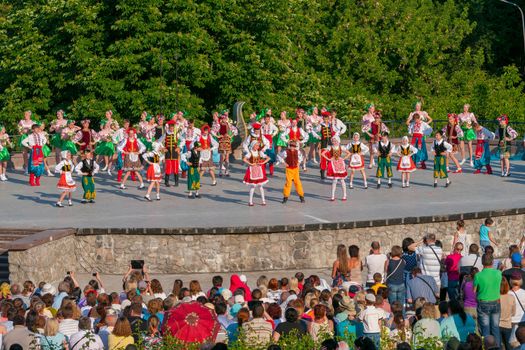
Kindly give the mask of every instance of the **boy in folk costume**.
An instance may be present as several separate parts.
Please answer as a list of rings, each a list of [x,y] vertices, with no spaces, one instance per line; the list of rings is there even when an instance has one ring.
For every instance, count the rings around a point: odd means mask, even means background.
[[[476,141],[476,133],[473,128],[473,124],[478,122],[473,112],[469,112],[470,106],[468,103],[463,106],[463,112],[458,115],[458,119],[461,125],[461,128],[463,132],[463,136],[459,137],[462,160],[460,164],[462,165],[466,162],[465,155],[465,141],[467,141],[469,148],[470,166],[474,168],[473,157],[473,149],[472,144],[475,139]]]
[[[350,179],[350,183],[349,188],[353,190],[353,180],[355,175],[355,171],[360,171],[363,177],[364,184],[364,188],[367,189],[368,187],[366,174],[364,169],[365,167],[364,155],[369,151],[368,147],[360,141],[360,133],[354,133],[352,142],[347,145],[347,149],[350,153],[350,159],[349,166],[351,170]]]
[[[64,200],[67,195],[68,199],[68,205],[71,206],[73,205],[72,200],[72,194],[76,189],[76,184],[72,177],[72,173],[74,166],[73,162],[71,160],[71,153],[67,150],[61,152],[62,161],[56,165],[55,170],[56,173],[61,174],[58,182],[57,187],[61,192],[59,199],[56,204],[56,207],[63,207],[62,201]]]
[[[179,174],[180,145],[181,141],[180,136],[180,132],[176,127],[176,123],[173,119],[167,122],[168,129],[160,138],[157,142],[162,145],[165,150],[164,158],[165,164],[164,169],[165,167],[164,178],[166,187],[170,187],[169,177],[173,174],[174,178],[174,185],[177,187],[179,184]]]
[[[265,164],[271,160],[265,153],[260,150],[260,143],[254,140],[250,146],[251,151],[244,156],[243,160],[248,166],[243,181],[246,185],[250,186],[249,199],[249,206],[253,206],[253,196],[256,188],[259,188],[263,206],[266,205],[264,189],[263,187],[268,181],[266,174]]]
[[[452,150],[446,160],[447,167],[447,171],[449,171],[449,157],[456,164],[456,170],[452,173],[462,173],[461,163],[459,163],[455,155],[458,151],[459,147],[459,139],[464,137],[463,131],[458,124],[458,116],[455,114],[448,114],[448,123],[444,128],[443,126],[442,132],[446,139],[448,143],[452,144]]]
[[[99,170],[99,166],[94,159],[93,152],[87,151],[82,154],[82,158],[80,162],[76,165],[74,170],[77,174],[82,176],[81,181],[82,187],[84,192],[83,197],[81,203],[95,203],[96,195],[94,176]]]
[[[347,130],[347,126],[344,122],[337,118],[337,111],[333,108],[330,113],[331,117],[331,123],[332,123],[335,135],[333,136],[337,136],[340,137],[345,134]]]
[[[193,192],[195,192],[195,198],[200,198],[199,192],[200,188],[200,175],[199,171],[200,165],[201,145],[199,141],[195,141],[192,147],[189,151],[185,153],[183,157],[188,166],[187,186],[188,192],[188,198],[193,198]]]
[[[345,180],[348,176],[345,161],[351,155],[345,148],[340,145],[340,140],[338,136],[334,136],[331,141],[332,145],[327,147],[320,155],[327,161],[327,172],[326,177],[332,180],[331,195],[331,201],[335,201],[335,193],[337,186],[337,184],[340,180],[343,193],[342,201],[347,201],[346,185]]]
[[[427,123],[423,121],[421,115],[417,113],[413,113],[409,118],[410,122],[407,121],[409,124],[408,132],[412,135],[412,139],[411,144],[415,146],[418,150],[418,153],[414,157],[414,162],[416,165],[420,162],[421,169],[426,169],[426,161],[428,157],[426,146],[425,137],[431,134],[432,129]]]
[[[292,119],[290,127],[287,131],[286,135],[288,140],[288,142],[295,141],[296,147],[302,156],[302,167],[303,171],[306,171],[306,154],[303,148],[304,144],[308,140],[308,135],[302,128],[298,126],[298,119]]]
[[[45,137],[41,133],[40,124],[33,124],[31,128],[32,129],[32,133],[22,141],[22,145],[29,150],[28,168],[29,176],[29,182],[31,186],[40,186],[40,178],[44,171],[44,160],[43,147],[47,141]]]
[[[0,181],[7,181],[8,179],[6,175],[7,164],[10,159],[10,155],[8,147],[12,147],[12,143],[11,143],[9,135],[7,134],[4,126],[0,124]]]
[[[28,172],[28,152],[27,148],[23,147],[23,141],[27,138],[29,134],[32,130],[32,127],[35,122],[32,118],[32,112],[28,110],[24,112],[24,119],[20,120],[17,126],[19,135],[21,135],[19,141],[19,146],[22,147],[23,161],[23,168],[27,176]]]
[[[123,163],[123,170],[126,172],[124,176],[120,185],[120,189],[126,189],[125,183],[130,174],[135,174],[138,178],[140,182],[139,190],[145,187],[143,181],[140,171],[143,167],[141,163],[140,156],[146,149],[145,145],[138,139],[136,133],[135,129],[127,129],[127,137],[119,143],[118,149],[123,155],[124,160]]]
[[[153,150],[149,152],[142,154],[144,161],[149,165],[146,174],[146,178],[150,183],[148,187],[146,195],[143,197],[148,201],[152,201],[150,197],[153,187],[157,188],[156,189],[156,198],[158,202],[160,199],[160,183],[162,179],[162,175],[161,164],[164,159],[164,150],[161,144],[157,142],[153,142],[152,145]]]
[[[176,127],[180,130],[182,130],[182,138],[184,141],[184,146],[183,153],[190,151],[193,143],[199,141],[201,134],[201,130],[195,127],[193,119],[186,120],[183,116],[183,112],[178,112],[175,116],[176,123]],[[186,178],[186,171],[183,170],[181,176],[182,178]]]
[[[515,130],[511,128],[508,124],[509,119],[507,115],[503,115],[498,118],[499,126],[495,134],[499,141],[498,147],[500,156],[500,162],[502,174],[501,177],[506,177],[510,176],[510,161],[511,141],[517,138],[518,134]]]
[[[267,140],[269,145],[265,153],[266,153],[269,158],[268,162],[269,164],[269,170],[270,176],[273,176],[274,170],[274,164],[276,156],[275,153],[275,149],[273,143],[274,138],[278,133],[278,129],[276,125],[271,121],[271,115],[267,114],[264,117],[263,123],[261,125],[261,133],[263,137]]]
[[[298,149],[297,141],[291,140],[288,145],[288,148],[280,153],[278,156],[279,163],[284,163],[286,167],[285,173],[286,177],[285,185],[283,191],[283,198],[282,203],[285,204],[288,200],[289,195],[290,197],[292,181],[298,194],[301,202],[301,204],[305,202],[303,189],[299,174],[299,167],[301,163],[303,157],[301,153]]]
[[[476,133],[476,144],[474,162],[474,168],[476,169],[473,174],[480,174],[484,165],[487,170],[484,174],[492,174],[492,169],[490,163],[491,159],[490,146],[490,141],[495,138],[495,134],[477,123],[473,123],[473,128]]]
[[[219,117],[218,125],[215,125],[213,134],[219,141],[219,145],[218,149],[220,154],[219,169],[219,176],[223,176],[223,166],[225,170],[224,176],[230,177],[229,170],[229,158],[232,151],[231,143],[234,136],[238,135],[238,130],[229,120],[227,114],[224,114]]]
[[[435,139],[432,146],[432,150],[434,154],[434,187],[437,187],[438,178],[446,179],[445,187],[448,187],[451,183],[449,179],[446,164],[446,159],[448,153],[452,152],[452,145],[444,141],[442,132],[438,130],[435,134]]]
[[[209,172],[212,179],[212,183],[211,186],[216,186],[217,182],[215,176],[215,166],[213,162],[212,154],[214,150],[218,149],[218,144],[215,140],[210,134],[210,128],[206,123],[201,129],[201,135],[199,141],[201,150],[200,151],[200,168],[199,166],[200,177],[202,177],[205,172]]]
[[[402,173],[402,188],[410,187],[410,174],[416,170],[416,166],[413,160],[413,156],[418,152],[417,148],[410,144],[407,136],[403,136],[401,144],[397,152],[400,158],[397,166],[397,170]]]
[[[122,179],[123,171],[124,158],[122,152],[118,149],[118,145],[127,137],[127,131],[130,126],[130,121],[126,119],[123,122],[123,127],[118,129],[113,135],[112,138],[113,144],[117,145],[116,152],[117,150],[117,155],[116,159],[115,168],[117,171],[117,182],[121,183]]]
[[[53,135],[50,142],[53,147],[54,147],[55,151],[55,159],[56,163],[59,163],[61,157],[60,153],[62,149],[62,136],[61,138],[62,129],[67,126],[67,121],[65,113],[63,110],[58,110],[56,113],[56,119],[53,120],[50,125],[50,131]]]
[[[334,127],[331,121],[331,113],[325,110],[322,114],[323,119],[321,123],[317,127],[314,131],[319,136],[320,140],[320,170],[321,180],[325,179],[328,166],[328,162],[327,157],[323,157],[323,153],[329,149],[331,145],[332,139],[335,135]]]
[[[377,188],[379,189],[381,185],[381,179],[385,177],[385,173],[388,180],[388,187],[391,188],[392,186],[392,177],[393,177],[391,156],[395,151],[395,147],[388,138],[389,134],[388,132],[381,132],[381,139],[374,147],[374,153],[378,153],[378,165],[376,173],[377,181]]]

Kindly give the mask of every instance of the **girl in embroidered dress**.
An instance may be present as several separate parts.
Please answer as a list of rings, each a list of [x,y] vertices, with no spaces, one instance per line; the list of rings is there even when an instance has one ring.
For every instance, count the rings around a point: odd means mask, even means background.
[[[32,126],[35,122],[32,118],[32,112],[28,110],[24,112],[24,118],[18,122],[18,131],[21,136],[19,140],[19,147],[23,146],[22,142],[27,138],[31,130]],[[28,149],[25,147],[22,148],[23,160],[23,168],[27,176],[28,173]]]
[[[499,126],[495,134],[499,141],[499,149],[501,169],[502,173],[501,177],[506,177],[510,176],[510,158],[511,144],[512,140],[517,139],[518,133],[508,125],[509,119],[507,115],[503,115],[498,118]]]
[[[266,205],[264,189],[263,187],[268,181],[266,173],[265,165],[270,159],[265,153],[261,151],[260,142],[254,141],[250,144],[250,152],[248,152],[242,160],[248,165],[243,181],[246,185],[250,186],[249,199],[249,206],[253,206],[253,197],[256,188],[259,188],[263,207],[265,205]]]
[[[13,146],[11,142],[8,134],[7,134],[4,126],[0,124],[0,181],[7,181],[8,179],[5,174],[6,174],[7,163],[10,159],[10,154],[8,148]]]
[[[374,122],[375,118],[375,105],[372,103],[370,103],[365,106],[366,111],[368,112],[366,114],[362,116],[362,132],[365,132],[365,140],[368,141],[370,140],[370,136],[367,134],[365,130],[369,130],[371,128],[371,124]],[[375,164],[375,163],[372,152],[370,152],[370,163],[369,167],[371,168],[376,165]]]
[[[427,112],[422,110],[422,103],[418,100],[414,106],[415,110],[409,114],[406,123],[409,129],[409,133],[412,137],[411,144],[415,146],[418,150],[418,153],[414,157],[414,161],[416,165],[420,163],[422,169],[426,169],[426,161],[428,158],[428,154],[426,146],[426,136],[430,135],[432,131],[430,125],[433,120],[428,114]]]
[[[349,166],[351,170],[350,177],[350,183],[349,188],[353,190],[353,182],[354,176],[356,171],[360,171],[362,175],[365,189],[369,188],[368,187],[366,174],[364,169],[365,167],[364,155],[368,154],[369,148],[360,141],[360,133],[354,133],[352,142],[346,146],[350,154],[350,161]]]
[[[67,120],[66,125],[61,131],[61,148],[60,146],[61,151],[68,150],[73,156],[79,151],[74,141],[76,135],[78,130],[80,130],[80,127],[76,126],[74,120]]]
[[[149,166],[146,174],[146,178],[150,183],[148,187],[146,195],[144,197],[146,200],[151,202],[150,195],[154,186],[156,189],[156,198],[159,202],[160,198],[160,183],[162,179],[162,175],[161,164],[163,162],[164,156],[162,145],[156,142],[153,142],[152,145],[153,150],[142,155],[143,159]]]
[[[111,177],[111,168],[113,160],[115,153],[115,145],[113,142],[113,135],[117,129],[114,129],[113,123],[107,119],[103,119],[100,124],[101,128],[100,132],[98,134],[100,141],[95,149],[95,154],[100,157],[103,157],[105,165],[102,171],[107,171]]]
[[[348,175],[345,161],[351,156],[348,150],[341,146],[339,137],[336,136],[331,138],[331,144],[320,154],[327,162],[327,171],[326,178],[332,179],[331,194],[331,201],[335,201],[335,194],[338,182],[340,181],[343,193],[342,201],[347,201],[346,184],[345,180]]]
[[[290,127],[291,123],[289,119],[287,117],[287,112],[283,110],[280,114],[280,118],[277,123],[277,125],[279,132],[276,138],[275,143],[277,147],[276,155],[281,153],[282,149],[287,147],[287,144],[286,137],[283,138],[286,134],[287,129]]]
[[[460,164],[462,165],[466,162],[465,155],[465,141],[468,142],[470,162],[470,166],[474,168],[473,157],[473,149],[472,144],[475,139],[476,141],[476,133],[473,128],[473,124],[478,122],[473,112],[469,112],[470,106],[468,103],[463,106],[463,112],[458,115],[458,118],[461,125],[460,125],[463,132],[463,137],[459,138],[462,160]]]
[[[418,152],[417,148],[410,144],[407,136],[402,137],[402,142],[398,149],[397,153],[400,158],[397,167],[397,171],[401,172],[402,178],[402,188],[410,187],[410,174],[416,170],[416,166],[413,160],[412,156]]]
[[[463,131],[458,124],[459,120],[457,114],[448,114],[448,123],[442,130],[443,134],[448,142],[452,145],[453,148],[446,160],[447,170],[449,172],[449,160],[452,160],[456,166],[454,173],[462,173],[462,168],[455,155],[458,151],[459,139],[463,138],[464,134]]]
[[[57,207],[63,207],[62,201],[64,200],[67,195],[68,199],[68,205],[71,206],[73,205],[72,200],[72,194],[76,189],[76,184],[72,177],[72,172],[74,168],[73,162],[71,160],[71,153],[67,150],[61,152],[62,161],[57,164],[55,168],[56,173],[60,174],[60,178],[58,182],[57,187],[61,192],[58,202],[56,204]]]
[[[130,174],[135,174],[138,178],[140,182],[139,190],[145,187],[143,181],[140,171],[143,167],[140,160],[140,156],[146,149],[143,143],[137,138],[135,129],[127,129],[127,137],[123,140],[121,142],[118,149],[122,154],[124,159],[123,170],[126,172],[124,176],[120,185],[120,189],[126,189],[125,183]]]

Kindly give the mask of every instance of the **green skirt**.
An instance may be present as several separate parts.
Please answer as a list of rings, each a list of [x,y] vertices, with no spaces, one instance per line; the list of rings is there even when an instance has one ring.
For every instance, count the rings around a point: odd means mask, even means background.
[[[311,133],[310,132],[307,142],[308,145],[313,144],[315,144],[320,143],[320,139],[317,138]]]
[[[200,188],[200,175],[198,169],[199,168],[189,167],[187,174],[187,185],[188,191],[198,191]]]
[[[473,128],[469,129],[463,126],[461,128],[464,134],[465,135],[461,138],[458,139],[461,141],[473,141],[477,139],[476,132],[472,129]]]
[[[96,155],[109,156],[113,156],[115,153],[115,145],[110,141],[106,141],[104,142],[100,142],[95,149],[95,153]]]
[[[448,174],[446,166],[446,156],[435,156],[434,161],[434,177],[435,179],[439,178],[444,179],[448,178]]]
[[[0,162],[7,161],[11,160],[10,159],[10,154],[7,148],[8,147],[4,147],[0,152]]]
[[[148,141],[145,137],[139,137],[139,140],[143,143],[146,148],[146,151],[152,151],[153,147],[152,149],[152,142]]]
[[[275,143],[276,146],[285,147],[287,147],[287,142],[283,141],[281,137],[283,133],[281,132],[277,135],[277,139]]]
[[[95,184],[93,176],[82,176],[82,187],[84,192],[83,199],[88,200],[94,200],[96,199],[96,195]]]
[[[53,147],[61,149],[62,147],[63,141],[60,134],[56,133],[51,137],[50,143]]]
[[[61,148],[63,152],[64,151],[66,150],[68,151],[72,154],[70,155],[75,155],[78,153],[78,149],[76,145],[73,141],[69,140],[65,141],[64,141]]]
[[[26,138],[27,140],[28,134],[23,134],[21,135],[20,136],[20,137],[18,141],[18,147],[24,149],[25,149],[25,146],[23,146],[22,141],[24,141]]]
[[[49,156],[51,153],[52,152],[50,147],[46,144],[44,146],[43,144],[42,150],[44,157],[45,158],[49,157]]]

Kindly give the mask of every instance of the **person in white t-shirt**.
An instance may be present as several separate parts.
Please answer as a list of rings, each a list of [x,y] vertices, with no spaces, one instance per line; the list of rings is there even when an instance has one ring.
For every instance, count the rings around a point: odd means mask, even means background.
[[[518,327],[521,322],[525,321],[525,291],[521,288],[523,281],[521,278],[521,274],[517,273],[511,276],[510,281],[511,290],[508,293],[516,299],[516,310],[511,320],[512,324],[512,328],[510,340],[510,344],[516,342],[515,334]]]
[[[430,233],[425,237],[423,241],[412,244],[418,246],[415,250],[417,255],[419,259],[419,266],[421,269],[423,275],[427,275],[432,276],[435,280],[438,287],[441,288],[441,261],[443,258],[443,252],[441,248],[436,245],[436,238],[435,234]]]
[[[376,297],[373,293],[369,293],[365,296],[366,304],[366,308],[359,313],[358,319],[363,322],[363,330],[364,336],[370,338],[375,344],[379,350],[380,339],[380,335],[382,323],[386,318],[384,310],[380,308],[375,308]]]
[[[385,276],[385,264],[388,259],[386,255],[380,252],[380,246],[379,242],[375,241],[371,243],[371,253],[366,257],[363,265],[367,268],[367,274],[366,287],[371,287],[375,283],[373,277],[375,273],[379,273],[383,276]]]

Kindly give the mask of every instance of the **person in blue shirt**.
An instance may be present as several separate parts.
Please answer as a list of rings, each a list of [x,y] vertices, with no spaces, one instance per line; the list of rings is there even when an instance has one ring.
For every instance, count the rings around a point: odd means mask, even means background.
[[[497,246],[497,244],[494,239],[491,233],[491,229],[494,225],[494,220],[491,218],[487,218],[484,224],[480,226],[479,235],[480,233],[480,245],[483,249],[484,251],[487,246],[492,245]]]
[[[450,316],[442,320],[440,325],[441,335],[444,338],[449,338],[454,337],[458,339],[462,342],[466,341],[468,334],[476,332],[476,324],[474,320],[470,315],[466,314],[463,308],[459,302],[454,299],[449,302]]]

